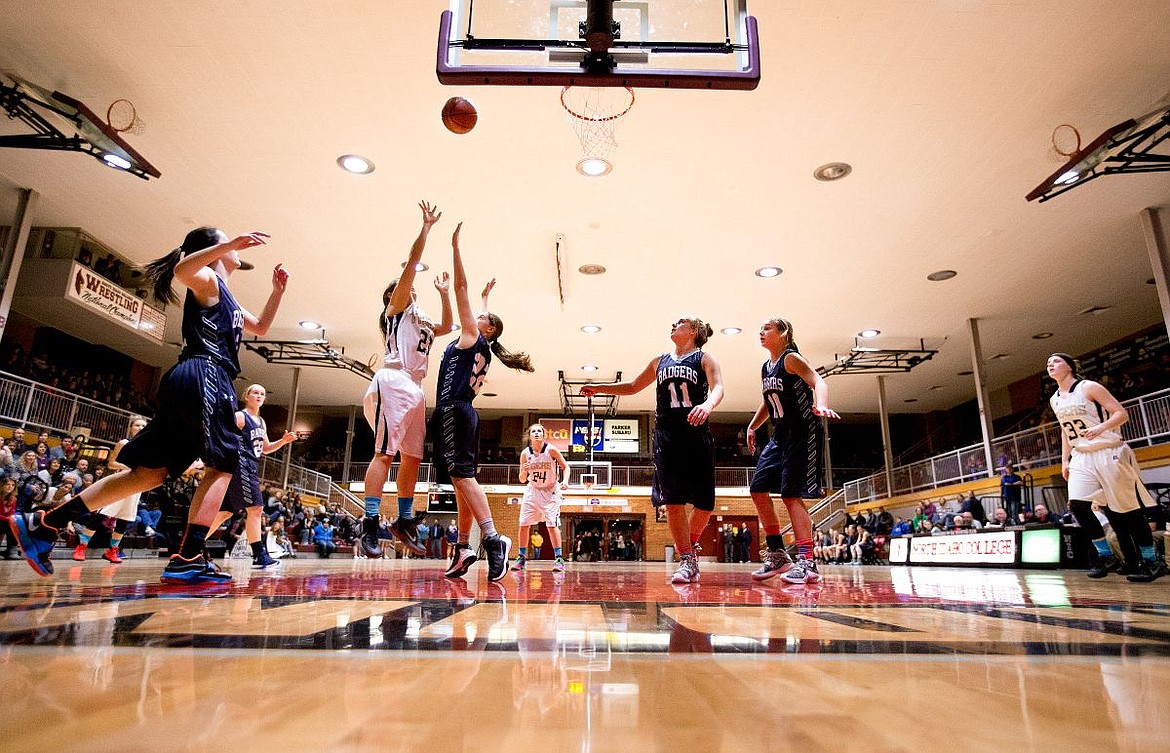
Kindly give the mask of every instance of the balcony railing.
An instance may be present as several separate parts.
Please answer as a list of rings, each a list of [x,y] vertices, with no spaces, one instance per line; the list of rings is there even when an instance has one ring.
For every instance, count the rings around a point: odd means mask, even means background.
[[[879,472],[844,484],[846,502],[850,504],[886,498],[989,477],[995,474],[996,469],[987,469],[982,443],[891,469],[892,489],[887,489],[885,472]],[[996,438],[992,441],[992,453],[995,458],[1005,458],[1019,469],[1059,464],[1061,460],[1061,433],[1057,423],[1048,423],[1035,428]],[[1129,421],[1121,427],[1121,435],[1132,446],[1148,446],[1170,441],[1170,389],[1122,402],[1129,415]]]
[[[83,397],[16,375],[0,371],[0,419],[30,429],[62,433],[84,428],[89,429],[91,440],[113,444],[126,437],[132,412]]]

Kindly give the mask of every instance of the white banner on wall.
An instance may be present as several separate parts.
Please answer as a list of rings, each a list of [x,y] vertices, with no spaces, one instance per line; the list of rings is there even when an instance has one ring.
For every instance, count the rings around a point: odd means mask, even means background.
[[[639,428],[637,419],[608,419],[604,421],[603,438],[603,451],[609,453],[620,453],[637,454],[639,450]]]
[[[919,536],[911,538],[909,557],[910,563],[971,563],[1015,564],[1017,558],[1017,540],[1015,532],[1005,532],[934,536]]]
[[[163,339],[166,319],[164,313],[150,306],[130,292],[103,277],[84,265],[74,262],[65,294],[67,298],[79,302],[87,308],[160,343]]]

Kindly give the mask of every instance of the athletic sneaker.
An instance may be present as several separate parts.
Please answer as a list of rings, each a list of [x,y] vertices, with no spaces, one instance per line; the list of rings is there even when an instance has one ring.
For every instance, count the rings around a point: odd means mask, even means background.
[[[74,561],[84,561],[86,557],[87,544],[79,544],[74,548],[71,556]]]
[[[805,558],[800,558],[794,563],[792,567],[781,574],[781,579],[788,583],[795,584],[810,584],[819,582],[821,579],[815,562]]]
[[[451,562],[448,568],[444,573],[445,577],[452,578],[461,578],[467,573],[470,568],[478,559],[477,555],[465,544],[459,544],[454,551]]]
[[[253,559],[252,570],[270,571],[278,569],[282,566],[282,562],[278,559],[273,558],[266,550],[261,550],[261,557]]]
[[[526,561],[526,555],[520,554],[517,561],[511,568],[514,571],[522,571],[525,569]]]
[[[59,532],[58,530],[43,524],[44,511],[38,511],[31,513],[18,513],[11,516],[9,525],[19,544],[25,560],[38,574],[47,577],[53,574],[53,566],[51,560],[51,553]]]
[[[1089,570],[1087,574],[1089,578],[1097,579],[1106,577],[1109,573],[1119,570],[1123,563],[1116,557],[1111,555],[1105,558],[1097,557],[1095,562]]]
[[[763,559],[762,566],[751,573],[752,578],[758,581],[763,581],[784,573],[794,567],[793,561],[785,549],[762,551]]]
[[[1170,571],[1165,560],[1159,558],[1152,563],[1143,560],[1139,565],[1137,572],[1126,576],[1127,581],[1135,583],[1146,583],[1151,582],[1162,576],[1167,575]]]
[[[378,559],[383,557],[383,550],[379,542],[379,516],[368,515],[364,517],[362,525],[363,530],[360,539],[360,550],[367,558],[374,559]]]
[[[488,564],[488,582],[496,582],[502,580],[508,571],[508,563],[511,546],[511,541],[508,537],[501,534],[483,540],[482,545]]]
[[[118,549],[119,548],[110,547],[103,553],[102,558],[114,564],[119,564],[123,562],[123,559]]]
[[[564,573],[566,568],[565,562],[562,557],[557,557],[554,562],[553,569],[553,573]]]
[[[672,576],[671,583],[676,584],[696,583],[700,580],[700,575],[697,557],[692,553],[689,553],[680,555],[680,564]]]
[[[400,540],[407,548],[416,554],[426,555],[426,548],[418,542],[417,529],[418,523],[427,516],[426,511],[415,514],[410,520],[404,520],[400,517],[395,519],[390,525],[390,529],[394,536]]]
[[[232,583],[232,576],[228,573],[222,572],[209,560],[202,555],[198,555],[190,560],[184,558],[177,554],[171,556],[160,578],[163,583],[170,584],[186,585],[210,583]]]

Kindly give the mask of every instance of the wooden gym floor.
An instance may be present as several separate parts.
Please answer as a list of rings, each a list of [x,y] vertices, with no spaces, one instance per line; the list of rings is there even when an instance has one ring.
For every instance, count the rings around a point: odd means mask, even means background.
[[[575,564],[561,577],[544,561],[491,585],[479,563],[465,580],[446,581],[439,560],[291,559],[277,573],[254,573],[242,559],[225,561],[238,580],[232,587],[165,587],[157,583],[162,561],[134,558],[120,565],[56,560],[56,576],[40,579],[22,561],[0,562],[0,740],[7,751],[546,751],[948,751],[1148,751],[1163,748],[1170,725],[1170,579],[1139,586],[1116,575],[1094,582],[1079,572],[829,566],[817,587],[753,582],[750,565],[704,565],[701,584],[671,587],[665,563]]]

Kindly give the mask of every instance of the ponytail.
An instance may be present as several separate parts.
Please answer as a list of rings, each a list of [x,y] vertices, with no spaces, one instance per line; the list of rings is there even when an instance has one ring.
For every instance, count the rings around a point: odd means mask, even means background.
[[[798,353],[800,352],[794,338],[794,329],[792,324],[787,320],[779,317],[775,317],[768,320],[768,322],[773,324],[787,336],[788,344],[788,348]]]
[[[691,318],[691,322],[696,331],[694,339],[696,347],[702,348],[713,334],[713,329],[711,325],[698,318]]]
[[[214,246],[220,242],[220,230],[210,227],[201,227],[189,232],[180,247],[174,249],[166,255],[146,264],[143,270],[145,276],[153,282],[152,295],[155,301],[164,304],[177,304],[181,300],[172,288],[175,267],[184,256]]]
[[[487,314],[489,322],[495,329],[492,338],[489,342],[491,352],[508,368],[530,372],[534,372],[529,355],[522,352],[510,352],[498,342],[498,338],[503,333],[504,325],[501,318],[491,312]]]

